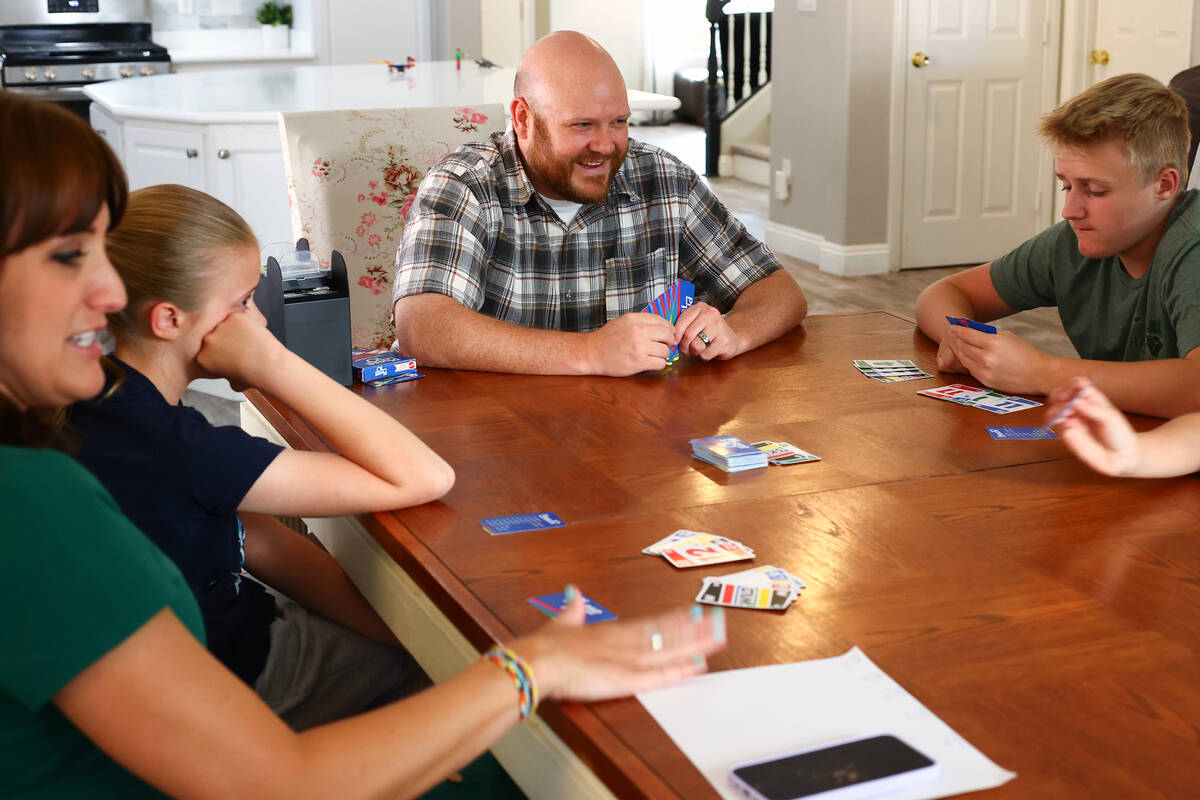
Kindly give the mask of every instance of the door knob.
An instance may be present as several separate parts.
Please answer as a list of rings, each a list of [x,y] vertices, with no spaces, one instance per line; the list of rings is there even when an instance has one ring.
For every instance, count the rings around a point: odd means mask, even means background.
[[[228,159],[230,155],[230,150],[223,148],[217,151],[218,158],[223,159]]]
[[[1090,63],[1100,65],[1107,65],[1109,62],[1109,53],[1105,50],[1092,50],[1089,55],[1089,59]]]
[[[199,154],[197,149],[192,148],[188,148],[185,152],[186,157],[190,159],[197,158]]]
[[[920,68],[927,66],[931,63],[930,57],[922,52],[918,51],[912,57],[911,62],[915,68]]]

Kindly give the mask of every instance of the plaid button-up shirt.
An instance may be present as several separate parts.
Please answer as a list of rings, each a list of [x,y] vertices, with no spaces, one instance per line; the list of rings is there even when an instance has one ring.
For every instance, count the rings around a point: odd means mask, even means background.
[[[745,287],[781,268],[774,255],[733,217],[691,169],[657,147],[630,140],[627,158],[615,177],[603,204],[584,206],[567,226],[534,190],[523,167],[512,130],[492,134],[489,141],[462,146],[439,162],[424,179],[413,203],[398,252],[393,298],[432,292],[448,295],[465,307],[521,326],[587,333],[626,313],[642,310],[679,277],[696,284],[696,298],[727,313]]]

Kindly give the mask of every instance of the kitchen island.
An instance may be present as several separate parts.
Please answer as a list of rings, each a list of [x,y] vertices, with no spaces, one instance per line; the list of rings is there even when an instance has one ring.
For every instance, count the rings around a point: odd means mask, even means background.
[[[420,63],[402,73],[381,64],[325,66],[282,66],[174,74],[97,84],[84,89],[91,101],[91,125],[109,141],[127,170],[131,189],[163,183],[178,183],[210,193],[230,205],[248,220],[262,244],[292,241],[284,162],[277,121],[279,112],[351,109],[468,106],[511,101],[514,68],[483,68],[467,61],[457,70],[454,61]],[[679,107],[678,98],[630,90],[631,111],[669,111]]]

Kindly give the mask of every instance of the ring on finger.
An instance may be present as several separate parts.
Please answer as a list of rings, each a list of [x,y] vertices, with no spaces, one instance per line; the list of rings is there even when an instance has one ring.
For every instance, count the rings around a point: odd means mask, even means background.
[[[653,652],[660,652],[663,648],[663,635],[657,626],[650,626],[649,633],[650,647]]]
[[[706,346],[711,344],[711,340],[707,334],[703,331],[700,331],[697,336]]]

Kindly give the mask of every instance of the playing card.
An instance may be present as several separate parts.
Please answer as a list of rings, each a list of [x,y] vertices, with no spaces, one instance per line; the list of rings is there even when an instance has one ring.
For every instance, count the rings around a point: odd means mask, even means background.
[[[659,555],[665,547],[684,542],[690,542],[698,544],[709,544],[716,541],[728,541],[724,538],[708,533],[681,529],[642,550],[643,554]]]
[[[752,444],[767,455],[769,464],[786,465],[819,461],[819,457],[798,448],[788,443],[765,440]]]
[[[652,301],[643,311],[661,316],[674,325],[677,320],[680,312],[694,304],[695,285],[680,278],[665,291]],[[679,359],[679,351],[676,346],[671,346],[666,361],[670,365]]]
[[[477,521],[492,535],[499,535],[561,527],[565,527],[565,522],[552,512],[536,512],[538,513],[521,514],[481,519]]]
[[[790,591],[786,589],[780,590],[750,586],[739,585],[726,582],[706,580],[695,601],[709,604],[743,608],[781,610],[786,609],[793,598]]]
[[[781,584],[791,584],[798,593],[807,586],[803,580],[779,567],[771,565],[765,565],[718,577],[706,577],[705,580],[716,580],[735,583],[741,585],[756,585],[773,588]]]
[[[1009,395],[989,390],[957,384],[952,384],[947,386],[926,390],[920,390],[918,394],[952,402],[966,406],[979,408],[998,414],[1011,413],[1041,406],[1042,403],[1024,398]]]
[[[526,598],[528,602],[550,617],[557,617],[566,606],[565,593],[561,592]],[[601,606],[585,594],[583,598],[585,605],[585,624],[589,624],[618,619],[615,614]]]
[[[866,376],[881,382],[896,382],[934,377],[929,373],[925,372],[910,360],[856,360],[852,362],[856,369]]]
[[[1012,427],[998,426],[985,428],[989,435],[996,440],[1006,440],[1055,439],[1059,438],[1054,431],[1047,427]]]
[[[996,334],[998,329],[994,326],[986,323],[982,323],[963,317],[958,317],[946,316],[947,320],[950,324],[969,328],[990,334]]]
[[[706,545],[694,544],[678,544],[661,549],[660,555],[668,560],[674,567],[681,568],[714,564],[754,558],[754,553],[738,543],[728,540],[726,542]]]
[[[718,577],[709,576],[702,579],[702,587],[696,598],[696,602],[744,608],[782,610],[787,608],[798,596],[805,586],[803,580],[776,566],[767,565]]]
[[[972,405],[999,414],[1006,414],[1042,406],[1042,403],[1024,398],[1006,395],[998,392],[991,392],[975,401]]]

